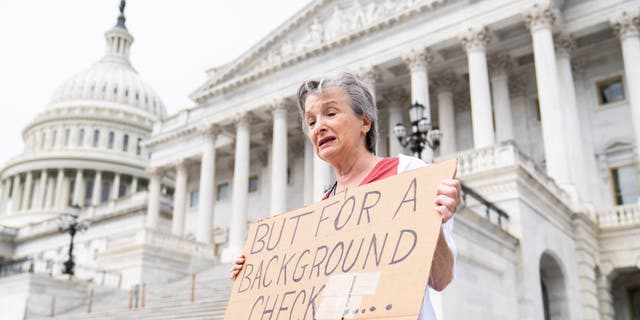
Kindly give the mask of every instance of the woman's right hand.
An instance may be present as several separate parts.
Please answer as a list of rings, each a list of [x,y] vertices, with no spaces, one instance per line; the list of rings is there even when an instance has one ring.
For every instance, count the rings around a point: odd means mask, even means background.
[[[236,279],[239,273],[244,265],[245,261],[245,257],[244,254],[240,254],[235,260],[231,270],[231,279],[234,280]]]

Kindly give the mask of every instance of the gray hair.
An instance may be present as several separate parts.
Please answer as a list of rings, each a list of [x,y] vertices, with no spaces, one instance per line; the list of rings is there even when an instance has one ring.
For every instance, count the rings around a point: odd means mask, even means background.
[[[305,105],[306,99],[313,94],[322,95],[324,88],[342,88],[349,98],[350,105],[355,114],[361,118],[365,117],[371,121],[371,129],[366,133],[365,140],[365,145],[368,151],[375,155],[376,144],[378,132],[377,131],[377,107],[373,96],[369,87],[361,80],[354,75],[346,72],[340,74],[334,78],[325,78],[321,80],[310,80],[303,82],[298,91],[298,104],[300,113],[302,120],[302,127],[306,132],[306,125],[304,121]]]

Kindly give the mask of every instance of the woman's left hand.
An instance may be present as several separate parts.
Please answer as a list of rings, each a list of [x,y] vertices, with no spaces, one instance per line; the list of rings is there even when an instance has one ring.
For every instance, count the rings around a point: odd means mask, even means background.
[[[439,184],[437,188],[437,192],[435,202],[436,206],[436,210],[442,217],[442,223],[446,222],[453,217],[460,203],[461,185],[459,180],[455,179],[445,179]]]

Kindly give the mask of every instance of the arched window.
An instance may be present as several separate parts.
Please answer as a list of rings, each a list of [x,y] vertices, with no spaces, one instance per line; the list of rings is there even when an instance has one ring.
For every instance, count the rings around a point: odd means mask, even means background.
[[[93,143],[93,147],[98,147],[99,145],[99,140],[100,132],[97,128],[95,131],[94,129]]]
[[[85,130],[84,129],[80,129],[78,139],[78,146],[82,146],[84,143]]]
[[[123,137],[123,141],[122,150],[123,152],[127,152],[128,150],[129,139],[129,135],[127,134],[126,133]]]
[[[140,138],[137,139],[136,151],[136,155],[141,155],[141,147],[142,149],[141,143],[142,139]]]
[[[65,147],[69,145],[70,135],[70,130],[68,127],[65,131],[64,144]]]
[[[108,149],[113,149],[115,137],[115,133],[112,131],[110,131],[108,137]]]

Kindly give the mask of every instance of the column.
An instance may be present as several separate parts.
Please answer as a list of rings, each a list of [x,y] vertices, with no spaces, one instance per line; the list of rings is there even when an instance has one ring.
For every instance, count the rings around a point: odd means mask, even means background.
[[[76,172],[76,177],[74,183],[74,190],[72,203],[81,207],[84,206],[84,197],[85,199],[84,192],[83,172],[80,168]]]
[[[58,209],[62,208],[63,198],[63,191],[64,173],[64,169],[58,169],[57,177],[56,181],[55,190],[55,198],[53,207],[57,209]]]
[[[580,202],[579,200],[578,189],[580,189],[580,198],[584,199],[588,199],[586,186],[587,180],[587,171],[586,166],[587,160],[582,156],[585,154],[584,147],[579,119],[580,119],[578,108],[570,54],[577,46],[575,42],[570,36],[560,34],[555,38],[556,52],[556,60],[561,91],[560,100],[563,107],[564,133],[568,159],[567,160],[569,172],[569,180],[576,187],[571,189],[573,198],[574,206],[579,206]]]
[[[97,206],[101,204],[102,200],[102,172],[98,171],[96,171],[94,180],[93,191],[91,202],[92,207],[93,206]]]
[[[377,105],[378,98],[377,98],[375,89],[376,83],[380,80],[381,76],[380,72],[378,67],[372,65],[364,67],[359,70],[358,75],[367,86],[371,94],[374,105]],[[376,136],[376,150],[375,148],[376,155],[380,156],[382,151],[380,148],[383,144],[378,126],[377,119],[373,119],[375,120],[372,126],[371,130],[376,130],[377,135]]]
[[[0,203],[0,214],[6,214],[7,212],[7,202],[9,198],[11,190],[12,184],[12,179],[8,178],[4,180],[4,185],[2,189],[2,195]]]
[[[13,178],[13,191],[11,197],[12,201],[11,212],[17,212],[21,209],[20,208],[22,197],[22,192],[21,185],[20,174],[16,174]]]
[[[287,108],[284,100],[277,100],[269,108],[273,115],[273,131],[271,171],[271,205],[270,212],[272,216],[280,213],[286,212],[287,206],[287,173],[288,159],[287,118]]]
[[[508,78],[508,73],[511,67],[511,57],[506,54],[500,54],[490,58],[489,63],[491,70],[491,84],[495,122],[495,132],[497,142],[509,141],[514,139],[513,125],[510,102],[510,98]]]
[[[186,160],[182,159],[177,161],[176,166],[176,175],[174,195],[173,214],[171,228],[172,235],[183,236],[184,232],[186,206],[187,190],[188,169]]]
[[[50,210],[54,209],[56,181],[52,178],[48,179],[45,199],[44,209],[46,210]]]
[[[404,149],[393,132],[393,128],[398,124],[403,124],[403,106],[405,106],[405,111],[409,105],[408,94],[405,90],[397,88],[385,95],[385,102],[388,107],[388,116],[389,138],[389,157],[397,157],[400,153],[404,153]]]
[[[304,194],[303,205],[308,205],[314,202],[314,198],[313,191],[314,191],[313,184],[314,186],[313,178],[314,172],[313,168],[314,160],[314,155],[313,146],[309,140],[305,137],[303,142],[304,144],[304,175],[303,179],[304,183],[303,190]]]
[[[467,53],[469,74],[470,99],[471,105],[472,130],[473,134],[474,148],[480,148],[493,145],[495,140],[490,90],[486,54],[486,50],[490,40],[490,35],[486,27],[469,28],[460,38]]]
[[[439,129],[442,133],[442,137],[440,141],[440,152],[442,156],[450,155],[456,153],[456,139],[455,116],[455,111],[453,97],[453,90],[457,83],[456,75],[452,72],[447,72],[434,77],[434,81],[433,81],[437,91],[438,109],[439,125]]]
[[[318,157],[318,155],[314,153],[313,170],[313,196],[314,202],[320,201],[322,198],[326,190],[330,188],[334,182],[331,179],[331,166],[326,162]]]
[[[38,209],[44,209],[45,207],[45,201],[46,197],[47,185],[48,175],[46,170],[42,170],[40,177],[39,183],[40,185],[38,189],[37,199],[36,204],[33,206]]]
[[[31,201],[33,185],[33,175],[30,171],[26,173],[26,174],[24,191],[21,206],[22,210],[27,210],[31,209]]]
[[[121,174],[117,173],[114,173],[114,179],[111,191],[110,200],[114,200],[118,199],[119,195],[119,191],[121,182]]]
[[[146,224],[147,228],[155,229],[157,226],[159,216],[160,206],[160,201],[162,181],[163,174],[164,174],[162,169],[157,167],[152,167],[148,169],[149,179],[149,190],[147,211]]]
[[[410,71],[411,81],[411,99],[410,104],[418,103],[423,105],[425,109],[424,113],[426,118],[431,122],[430,101],[429,92],[428,71],[432,58],[430,51],[427,49],[420,48],[410,51],[412,52],[403,58]],[[422,154],[422,158],[425,162],[430,163],[433,161],[433,150],[426,146]]]
[[[523,14],[526,23],[532,35],[539,104],[540,108],[542,131],[547,174],[561,186],[566,189],[569,183],[567,147],[562,143],[558,143],[557,136],[565,133],[557,131],[564,126],[562,110],[560,103],[560,95],[558,75],[552,32],[552,27],[555,20],[555,16],[550,3],[536,3]]]
[[[70,177],[65,176],[63,180],[62,191],[63,189],[62,196],[62,200],[60,204],[60,210],[65,210],[68,208],[70,196]]]
[[[598,295],[600,314],[600,319],[605,320],[614,320],[615,311],[613,297],[611,290],[611,282],[607,275],[601,274],[598,279]]]
[[[201,161],[199,187],[198,222],[198,228],[196,231],[196,240],[205,243],[212,243],[212,233],[214,214],[215,196],[215,182],[216,142],[218,129],[209,124],[199,129],[203,140],[203,151]]]
[[[233,211],[230,225],[229,244],[222,257],[223,262],[231,262],[241,250],[246,237],[247,219],[247,208],[249,165],[250,139],[249,121],[245,112],[234,116],[236,124],[235,159],[233,182],[232,199]]]
[[[133,175],[132,180],[129,194],[135,194],[138,190],[138,179],[135,175],[134,177]]]
[[[611,21],[614,30],[620,39],[621,43],[625,74],[626,86],[626,93],[628,97],[635,137],[636,147],[636,159],[640,159],[640,121],[640,29],[638,22],[640,18],[639,9],[634,12],[625,11],[616,17]],[[640,176],[640,167],[638,170]]]

